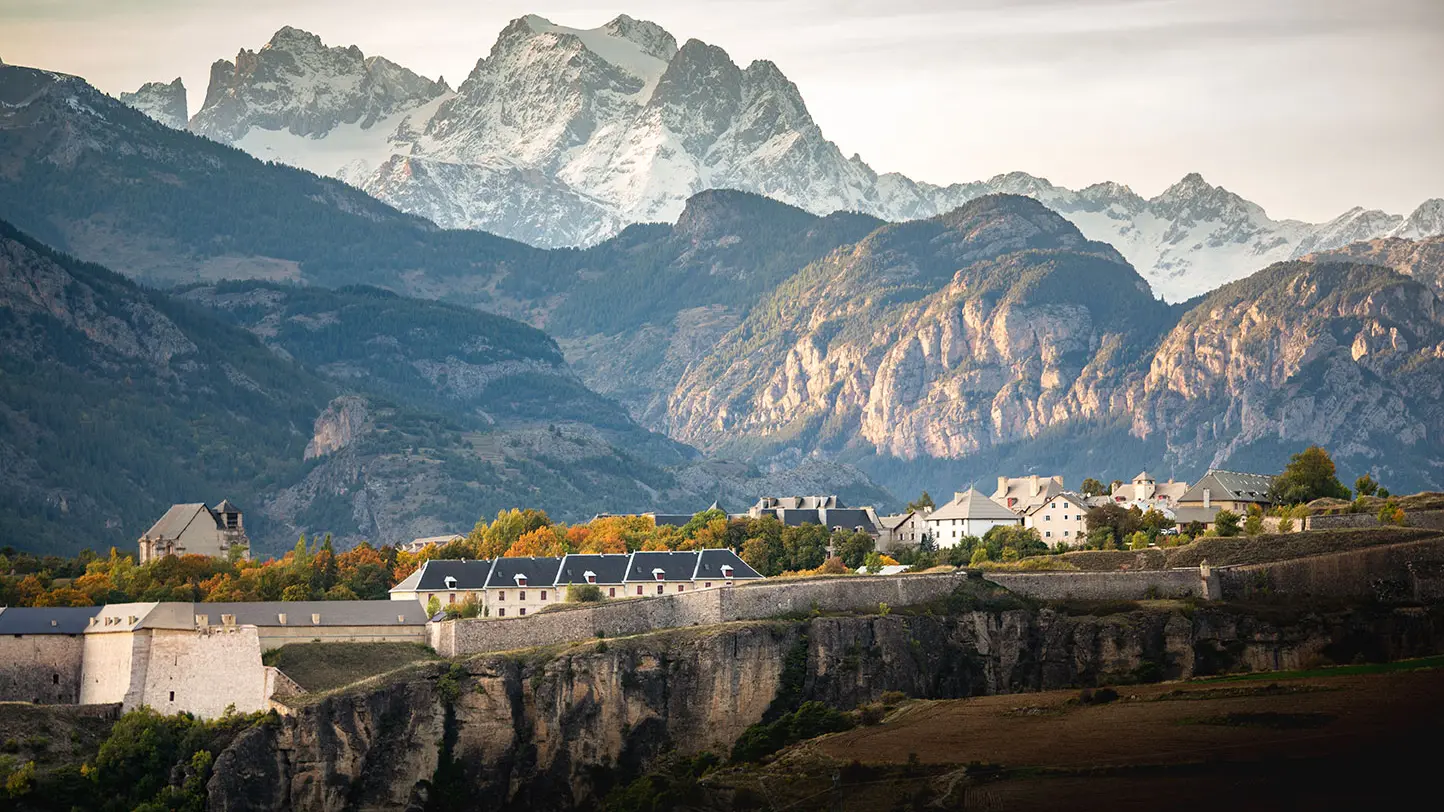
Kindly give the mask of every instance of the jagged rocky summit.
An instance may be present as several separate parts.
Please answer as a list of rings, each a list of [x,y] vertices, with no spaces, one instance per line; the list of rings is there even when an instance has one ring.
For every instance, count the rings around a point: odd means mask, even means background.
[[[188,121],[188,111],[186,91],[182,79],[178,77],[169,83],[157,82],[146,83],[133,93],[121,93],[119,100],[139,110],[162,124],[175,129],[185,129]]]
[[[1074,191],[1017,171],[984,181],[941,186],[873,170],[858,156],[846,157],[813,121],[797,87],[769,60],[739,67],[722,48],[693,39],[681,44],[660,26],[623,15],[596,29],[572,29],[531,14],[514,20],[456,90],[356,48],[327,47],[313,34],[284,27],[263,48],[214,63],[206,102],[189,125],[194,131],[268,158],[346,180],[391,204],[446,227],[482,229],[544,247],[593,244],[636,222],[675,221],[688,197],[707,188],[729,188],[759,193],[819,214],[851,209],[894,221],[932,217],[988,193],[1031,195],[1067,216],[1090,238],[1114,244],[1164,298],[1180,302],[1274,262],[1364,239],[1444,233],[1444,200],[1428,201],[1408,218],[1356,208],[1323,225],[1273,220],[1258,206],[1193,174],[1147,200],[1122,184],[1101,183]]]

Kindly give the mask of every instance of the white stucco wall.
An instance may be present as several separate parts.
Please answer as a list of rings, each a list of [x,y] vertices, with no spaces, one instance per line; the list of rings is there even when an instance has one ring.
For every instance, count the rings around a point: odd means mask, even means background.
[[[84,635],[80,704],[120,703],[127,708],[139,705],[144,675],[144,663],[148,656],[149,636],[144,631],[138,634],[125,630],[108,632],[89,632]],[[139,675],[134,672],[137,666],[141,667]]]

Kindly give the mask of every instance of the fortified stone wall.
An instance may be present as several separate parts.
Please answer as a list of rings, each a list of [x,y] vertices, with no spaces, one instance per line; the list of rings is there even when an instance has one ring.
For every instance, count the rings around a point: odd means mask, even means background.
[[[140,673],[144,673],[144,660],[148,655],[148,639],[138,641],[133,633],[125,631],[98,633],[94,632],[83,635],[83,658],[80,700],[81,704],[120,704],[127,708],[135,707],[138,702],[140,684],[131,678],[140,659]],[[136,649],[139,642],[144,649],[138,658]]]
[[[260,646],[263,651],[278,648],[289,643],[331,642],[407,642],[423,644],[428,641],[425,626],[407,626],[267,626],[258,628]]]
[[[262,662],[257,630],[255,626],[209,627],[193,631],[161,629],[150,632],[150,655],[146,671],[138,676],[143,685],[140,702],[166,714],[187,711],[203,718],[219,717],[231,706],[243,714],[268,709],[266,669]]]
[[[1198,567],[1181,569],[1117,572],[987,573],[985,578],[1017,594],[1041,600],[1135,600],[1151,598],[1206,597]]]
[[[874,610],[882,603],[899,606],[922,603],[944,597],[968,577],[956,574],[850,577],[809,581],[767,583],[605,603],[598,606],[547,612],[516,619],[466,619],[430,624],[430,641],[434,649],[444,656],[506,650],[593,638],[599,633],[611,637],[638,634],[656,629],[757,619],[818,611]]]
[[[83,640],[80,635],[53,634],[49,635],[7,635],[0,638],[0,701],[20,701],[41,704],[74,704],[79,702],[82,676]]]
[[[1380,525],[1377,515],[1365,513],[1344,513],[1343,514],[1311,515],[1304,520],[1304,530],[1314,530],[1375,527]]]
[[[1220,577],[1223,598],[1233,600],[1274,595],[1286,595],[1397,600],[1417,600],[1419,573],[1444,562],[1444,538],[1370,547],[1339,553],[1265,564],[1214,569]]]

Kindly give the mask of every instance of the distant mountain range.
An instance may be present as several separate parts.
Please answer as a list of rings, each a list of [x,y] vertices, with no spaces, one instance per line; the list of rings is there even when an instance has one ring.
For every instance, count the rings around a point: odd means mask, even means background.
[[[450,530],[500,506],[537,505],[574,520],[600,510],[687,510],[719,498],[733,506],[766,494],[840,492],[848,502],[895,506],[892,493],[937,492],[1008,471],[1125,477],[1144,466],[1190,478],[1209,465],[1268,470],[1309,442],[1329,446],[1347,479],[1368,470],[1396,489],[1444,486],[1444,253],[1444,238],[1383,238],[1273,264],[1184,305],[1160,302],[1124,254],[1028,196],[988,194],[937,216],[897,224],[856,212],[822,216],[757,194],[717,189],[689,196],[673,224],[635,224],[586,249],[542,249],[476,230],[444,230],[347,185],[160,124],[72,76],[0,65],[0,217],[11,222],[0,241],[0,389],[0,536],[60,547],[129,541],[169,502],[238,496],[258,518],[263,549],[276,549],[301,530],[386,541]],[[145,289],[52,248],[169,290]]]
[[[344,180],[401,209],[446,227],[480,229],[542,247],[594,244],[634,222],[674,222],[692,194],[715,187],[755,192],[820,215],[849,209],[894,222],[932,217],[991,193],[1030,195],[1066,216],[1090,238],[1113,244],[1166,300],[1182,302],[1271,263],[1374,238],[1444,234],[1444,200],[1430,200],[1406,217],[1355,208],[1322,225],[1271,219],[1259,206],[1191,174],[1150,200],[1115,182],[1072,191],[1018,171],[984,181],[941,186],[871,169],[859,156],[844,156],[814,123],[797,88],[768,60],[738,67],[723,49],[693,39],[682,44],[656,24],[621,16],[595,30],[565,28],[535,15],[513,20],[456,90],[357,48],[326,47],[319,37],[287,26],[262,47],[213,64],[204,106],[188,121],[191,130],[255,154]],[[174,85],[151,85],[134,94],[135,105],[175,126]]]

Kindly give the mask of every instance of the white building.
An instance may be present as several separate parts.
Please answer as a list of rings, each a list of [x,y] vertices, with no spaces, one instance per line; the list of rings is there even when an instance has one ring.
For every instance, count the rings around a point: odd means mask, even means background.
[[[995,502],[973,488],[963,492],[957,493],[952,501],[935,510],[924,518],[924,523],[936,546],[942,548],[955,546],[966,536],[982,537],[992,527],[1022,524],[1017,514]]]
[[[1066,492],[1059,494],[1046,502],[1040,503],[1023,516],[1023,526],[1037,530],[1041,539],[1050,547],[1057,547],[1060,543],[1077,544],[1086,538],[1086,514],[1088,507],[1084,498],[1076,494]]]
[[[879,523],[879,532],[876,549],[880,552],[887,552],[909,547],[918,547],[926,531],[925,520],[928,514],[928,510],[917,510],[903,513],[878,517]]]
[[[1145,470],[1135,476],[1130,483],[1121,483],[1112,490],[1111,497],[1114,503],[1126,506],[1136,505],[1145,510],[1151,507],[1174,507],[1189,489],[1188,483],[1175,482],[1171,479],[1164,483],[1159,483]]]

